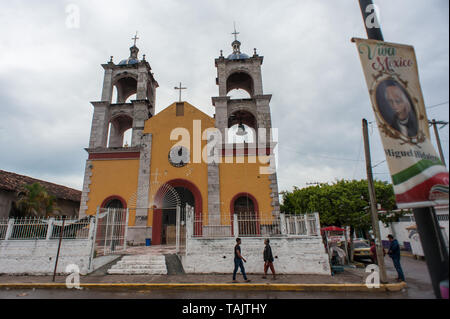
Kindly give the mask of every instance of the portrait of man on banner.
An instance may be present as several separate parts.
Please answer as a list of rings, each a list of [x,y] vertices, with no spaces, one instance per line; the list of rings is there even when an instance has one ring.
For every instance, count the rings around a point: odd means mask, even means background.
[[[405,88],[400,83],[393,79],[388,79],[379,83],[376,90],[376,104],[383,121],[393,129],[403,135],[410,138],[417,136],[419,128],[417,114],[411,98]]]

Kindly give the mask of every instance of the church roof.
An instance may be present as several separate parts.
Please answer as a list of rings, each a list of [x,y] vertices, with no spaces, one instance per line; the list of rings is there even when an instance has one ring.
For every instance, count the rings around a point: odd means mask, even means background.
[[[54,196],[58,199],[68,200],[76,202],[80,202],[81,198],[81,191],[77,190],[64,186],[40,180],[26,176],[6,171],[0,170],[0,190],[3,190],[17,192],[21,190],[23,186],[29,184],[38,183],[45,187],[49,194]]]
[[[139,60],[130,58],[123,60],[118,64],[121,65],[129,65],[138,64],[139,62]]]
[[[232,60],[247,59],[250,57],[247,54],[239,52],[240,53],[233,53],[228,56],[227,59]]]

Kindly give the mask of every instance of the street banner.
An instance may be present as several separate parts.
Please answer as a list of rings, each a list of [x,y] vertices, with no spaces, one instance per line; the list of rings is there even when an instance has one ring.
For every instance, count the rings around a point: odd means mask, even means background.
[[[352,41],[356,43],[380,134],[392,180],[398,208],[412,208],[433,206],[441,204],[449,204],[449,176],[448,171],[441,161],[432,144],[426,112],[418,74],[418,67],[413,46],[385,42],[376,40],[353,38]]]

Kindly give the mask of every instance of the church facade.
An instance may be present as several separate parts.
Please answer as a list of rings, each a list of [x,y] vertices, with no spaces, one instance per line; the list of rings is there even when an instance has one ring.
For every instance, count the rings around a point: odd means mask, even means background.
[[[152,245],[170,243],[170,228],[175,224],[175,207],[188,205],[193,208],[195,219],[201,225],[195,229],[200,235],[204,226],[231,223],[235,214],[268,220],[280,215],[278,187],[273,151],[275,146],[271,132],[271,96],[263,92],[261,68],[264,59],[255,52],[251,57],[240,51],[240,42],[236,39],[232,44],[233,52],[226,57],[221,53],[215,60],[217,71],[218,96],[211,98],[216,113],[211,117],[187,102],[179,101],[168,106],[159,113],[155,113],[156,91],[159,85],[145,56],[139,59],[139,50],[135,45],[130,48],[130,57],[116,64],[112,60],[102,66],[105,72],[101,100],[92,103],[94,109],[85,172],[79,217],[96,214],[99,208],[129,208],[128,240],[136,244],[143,243],[146,238],[152,238]],[[235,89],[243,89],[249,94],[248,98],[232,99],[228,93]],[[250,138],[245,142],[235,142],[232,138],[236,134]],[[124,145],[124,135],[131,131],[131,145]]]

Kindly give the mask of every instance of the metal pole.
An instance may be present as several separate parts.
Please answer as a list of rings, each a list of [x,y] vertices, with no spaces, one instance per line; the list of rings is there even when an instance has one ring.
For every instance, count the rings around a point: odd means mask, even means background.
[[[369,39],[373,39],[377,40],[384,41],[384,40],[378,18],[376,14],[372,0],[359,0],[359,2],[367,34]]]
[[[434,265],[442,265],[442,260],[436,257],[439,255],[434,252],[444,244],[445,246],[442,236],[439,232],[433,231],[429,225],[439,225],[433,207],[428,207],[426,208],[417,208],[413,209],[413,213],[416,219],[416,223],[419,231],[419,234],[430,274],[435,292],[436,297],[440,299],[440,291],[435,290],[439,282],[434,282],[440,278],[446,277],[442,274],[446,274],[448,280],[448,252],[447,255],[446,268],[442,268]],[[359,0],[360,5],[364,20],[365,27],[367,32],[368,38],[377,40],[384,41],[380,26],[375,12],[371,13],[371,8],[367,6],[373,5],[372,0]],[[371,14],[378,24],[378,27],[372,27],[368,26],[368,18]],[[379,255],[378,250],[378,244],[377,247],[377,258],[382,258],[383,255]],[[435,272],[438,267],[440,272],[439,277]],[[417,215],[420,218],[416,218]]]
[[[178,205],[176,208],[176,253],[179,253],[180,251],[180,220],[181,216],[180,211],[181,207]]]
[[[413,210],[422,247],[425,254],[425,258],[431,279],[435,295],[438,299],[442,298],[440,290],[440,282],[448,278],[449,274],[449,263],[448,254],[443,236],[436,218],[434,207],[425,207],[423,208],[418,208]]]
[[[58,248],[57,253],[54,270],[53,278],[53,282],[55,282],[55,278],[57,269],[58,262],[60,251],[61,244],[63,235],[65,220],[65,216],[63,216],[62,227],[60,233]]]
[[[437,124],[434,118],[431,123],[432,123],[434,130],[436,140],[440,156],[441,162],[442,162],[445,167],[446,165],[445,160],[442,149],[439,135],[437,127]]]
[[[376,205],[376,201],[375,190],[373,180],[371,160],[370,152],[370,148],[368,134],[368,128],[367,119],[362,119],[365,154],[368,186],[370,201],[371,214],[372,226],[374,233],[375,237],[376,251],[378,264],[380,272],[380,280],[383,284],[387,282],[387,278],[385,269],[384,258],[384,254],[383,250],[381,237],[380,233],[378,217],[378,213]]]

